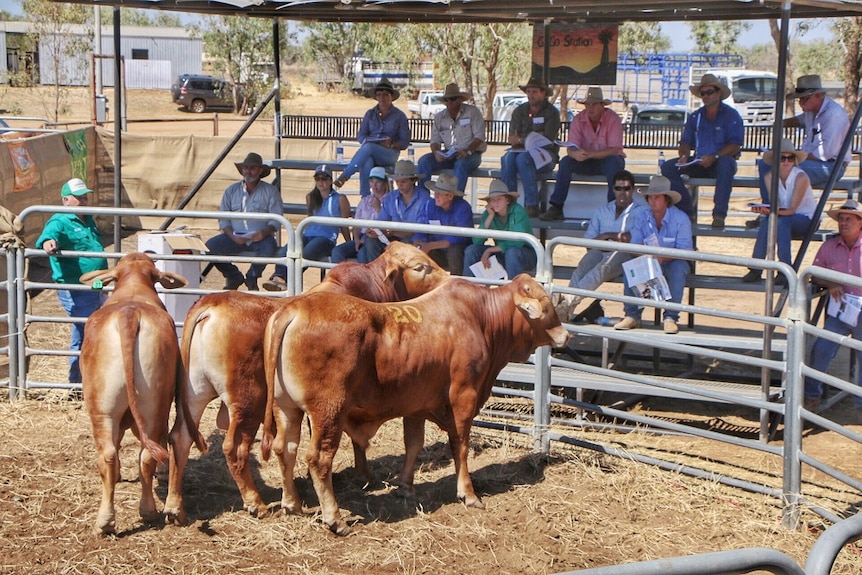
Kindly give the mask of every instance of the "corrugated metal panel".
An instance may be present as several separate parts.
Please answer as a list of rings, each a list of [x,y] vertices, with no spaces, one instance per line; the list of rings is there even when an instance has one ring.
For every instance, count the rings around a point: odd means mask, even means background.
[[[148,61],[166,61],[170,63],[166,85],[160,80],[161,85],[137,86],[143,88],[168,88],[177,76],[184,73],[195,74],[200,74],[202,70],[202,40],[198,38],[182,38],[155,36],[147,37],[126,37],[122,31],[121,50],[126,62],[127,84],[129,80],[129,67],[132,63],[132,50],[146,50]],[[112,59],[102,59],[103,86],[114,86],[114,64]],[[113,54],[113,35],[102,36],[102,54]],[[127,87],[134,87],[130,83]]]
[[[7,54],[6,43],[6,38],[5,34],[0,34],[0,55],[2,55],[2,59],[0,59],[0,83],[7,83],[8,79],[8,74],[6,52]]]
[[[163,60],[126,60],[126,84],[127,88],[156,89],[168,89],[171,87],[172,79],[171,61]]]

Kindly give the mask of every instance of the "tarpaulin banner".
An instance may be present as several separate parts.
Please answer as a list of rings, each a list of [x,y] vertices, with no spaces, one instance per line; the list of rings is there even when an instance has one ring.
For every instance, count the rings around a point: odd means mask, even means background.
[[[75,178],[79,178],[86,182],[88,174],[87,169],[87,163],[88,151],[87,146],[86,129],[82,129],[71,132],[64,133],[63,136],[66,147],[69,152],[71,161],[71,176]]]

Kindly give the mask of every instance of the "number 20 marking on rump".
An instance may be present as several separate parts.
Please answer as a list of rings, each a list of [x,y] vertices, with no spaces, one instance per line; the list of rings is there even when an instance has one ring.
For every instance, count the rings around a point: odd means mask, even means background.
[[[387,306],[387,308],[391,313],[394,320],[398,323],[411,323],[411,322],[419,324],[423,322],[422,314],[419,309],[411,305],[404,305],[402,306]]]

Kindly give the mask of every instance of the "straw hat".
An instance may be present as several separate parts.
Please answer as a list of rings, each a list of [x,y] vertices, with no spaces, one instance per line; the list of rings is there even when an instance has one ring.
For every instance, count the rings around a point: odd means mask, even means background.
[[[428,189],[437,192],[449,193],[458,196],[464,196],[465,192],[458,188],[458,180],[456,176],[452,174],[442,174],[437,178],[436,182],[429,182],[427,185]]]
[[[853,214],[862,220],[862,208],[855,200],[847,200],[842,206],[827,211],[827,214],[833,219],[837,221],[839,214],[844,213]]]
[[[701,97],[701,89],[705,86],[711,86],[716,88],[720,91],[721,101],[729,97],[731,93],[731,89],[727,86],[713,74],[708,73],[703,75],[699,83],[691,85],[689,89],[694,96]]]
[[[780,153],[793,153],[796,158],[796,163],[800,163],[806,159],[808,155],[807,152],[802,151],[795,148],[791,140],[787,138],[783,138],[781,142]],[[772,165],[774,149],[771,149],[764,152],[763,161],[768,165]]]
[[[637,192],[644,196],[657,195],[667,195],[671,200],[671,205],[677,204],[681,199],[681,194],[671,188],[670,180],[666,177],[657,175],[651,177],[648,188],[640,188]]]

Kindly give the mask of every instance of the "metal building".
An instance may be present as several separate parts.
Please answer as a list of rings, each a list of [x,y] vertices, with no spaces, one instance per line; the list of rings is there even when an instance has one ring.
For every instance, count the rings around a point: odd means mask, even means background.
[[[35,83],[51,86],[59,76],[60,85],[77,86],[89,86],[91,77],[90,58],[93,51],[93,26],[65,25],[60,34],[41,38],[36,51],[24,48],[24,39],[33,27],[29,22],[0,22],[0,48],[5,56],[0,63],[0,82],[8,83],[12,74],[27,73]],[[127,88],[149,88],[168,89],[178,75],[185,73],[198,74],[202,72],[202,38],[193,36],[184,28],[126,26],[121,29],[121,54],[125,62],[125,79]],[[111,56],[114,52],[113,26],[102,26],[100,54]],[[114,66],[112,58],[96,59],[101,65],[104,86],[114,86]],[[83,50],[73,46],[77,41],[89,47]]]

